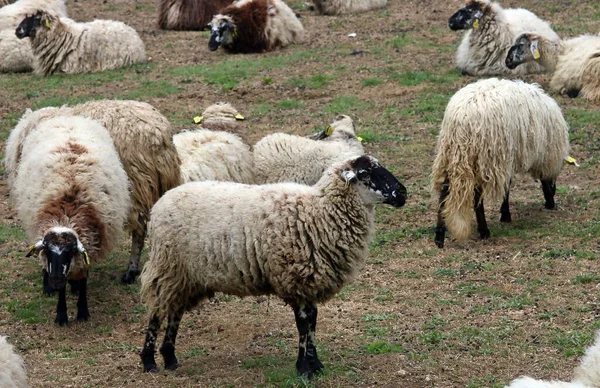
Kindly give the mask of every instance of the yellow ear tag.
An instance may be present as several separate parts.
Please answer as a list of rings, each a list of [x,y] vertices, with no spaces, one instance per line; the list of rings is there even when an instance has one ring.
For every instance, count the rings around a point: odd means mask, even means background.
[[[203,120],[203,116],[197,116],[193,118],[194,123],[198,124],[199,123]]]
[[[88,267],[91,264],[89,256],[86,250],[85,252],[84,250],[83,255],[84,262]]]
[[[580,166],[574,158],[570,156],[567,156],[565,159],[565,161],[569,164],[574,165],[578,167]]]
[[[325,131],[325,135],[328,136],[330,136],[333,132],[333,128],[334,127],[328,126]]]
[[[538,42],[539,41],[535,40],[531,42],[531,47],[530,47],[532,55],[533,55],[534,59],[538,60],[541,56],[538,47]]]
[[[48,29],[52,28],[51,27],[51,23],[49,19],[47,18],[45,18],[45,27]]]
[[[240,115],[242,114],[237,114],[235,117],[236,120],[244,120],[244,116]]]
[[[479,19],[476,19],[472,26],[473,28],[474,29],[478,29],[479,27]]]
[[[361,137],[357,137],[357,140],[360,142],[364,141],[363,140],[363,138]]]
[[[233,33],[234,34],[232,34],[234,38],[237,37],[238,33],[237,26],[235,29],[234,27]]]
[[[541,55],[540,54],[538,49],[535,49],[533,52],[534,59],[536,59],[536,60],[540,58]]]

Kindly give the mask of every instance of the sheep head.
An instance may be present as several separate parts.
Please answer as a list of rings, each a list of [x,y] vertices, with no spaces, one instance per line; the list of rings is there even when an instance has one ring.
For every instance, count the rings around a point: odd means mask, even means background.
[[[358,140],[355,134],[355,130],[354,125],[352,120],[349,116],[345,115],[338,115],[334,120],[326,129],[309,136],[310,139],[317,140],[336,141],[343,140],[354,139]]]
[[[40,28],[47,29],[51,29],[55,21],[56,17],[53,16],[44,11],[40,11],[30,16],[26,16],[17,27],[15,32],[17,37],[20,39],[27,37],[34,39],[37,33]]]
[[[355,186],[365,205],[371,205],[379,203],[389,204],[395,207],[402,207],[405,203],[407,192],[405,188],[392,173],[379,164],[378,160],[374,157],[369,155],[362,155],[362,156],[348,160],[338,169],[339,178],[347,184]]]
[[[505,61],[506,66],[510,69],[514,69],[521,64],[531,61],[539,60],[541,56],[539,45],[539,36],[534,34],[526,33],[519,36],[508,52]]]
[[[223,120],[240,121],[245,119],[230,103],[224,102],[218,102],[206,108],[202,114],[203,119],[208,120],[214,119],[217,120]]]
[[[469,0],[466,5],[451,16],[448,23],[451,30],[464,30],[472,28],[475,29],[479,28],[480,21],[490,8],[489,2],[480,0]]]
[[[51,288],[57,290],[61,289],[66,286],[67,277],[71,269],[72,264],[75,259],[81,256],[85,262],[86,266],[90,264],[88,255],[76,232],[70,228],[57,226],[49,229],[42,239],[32,246],[26,256],[28,257],[34,254],[40,255],[45,261],[49,284]]]
[[[231,45],[237,35],[237,28],[229,16],[219,14],[214,17],[207,27],[210,27],[211,34],[208,45],[210,51],[215,51],[221,46],[225,47]]]

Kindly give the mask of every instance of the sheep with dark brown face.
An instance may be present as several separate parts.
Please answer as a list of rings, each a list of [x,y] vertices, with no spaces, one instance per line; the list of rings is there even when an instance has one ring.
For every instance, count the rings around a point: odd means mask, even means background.
[[[210,20],[224,8],[232,3],[232,0],[159,0],[158,5],[158,27],[165,30],[202,30]]]

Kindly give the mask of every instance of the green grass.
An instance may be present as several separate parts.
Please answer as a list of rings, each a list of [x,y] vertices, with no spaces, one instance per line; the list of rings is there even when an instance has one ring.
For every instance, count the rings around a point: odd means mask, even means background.
[[[376,354],[401,353],[405,352],[405,348],[400,345],[392,343],[385,341],[376,341],[371,343],[364,345],[365,350],[370,354]]]
[[[340,96],[335,98],[329,106],[324,109],[325,112],[331,114],[345,114],[349,112],[358,112],[363,111],[371,107],[371,104],[368,102],[360,100],[358,97],[345,95],[347,96]]]
[[[283,100],[277,104],[277,107],[281,109],[287,110],[288,109],[299,109],[301,108],[305,105],[302,101],[290,99],[285,99],[287,100]]]
[[[370,87],[377,86],[385,82],[383,79],[377,78],[365,78],[364,80],[363,78],[362,85],[364,87]]]

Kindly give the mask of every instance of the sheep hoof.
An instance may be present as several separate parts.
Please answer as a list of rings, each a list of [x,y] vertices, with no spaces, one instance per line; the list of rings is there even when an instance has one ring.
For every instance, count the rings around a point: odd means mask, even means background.
[[[485,229],[483,230],[479,230],[479,235],[481,239],[488,239],[490,237],[490,233],[489,229]]]
[[[79,311],[78,312],[77,317],[77,321],[88,321],[90,317],[89,311],[86,308],[85,310]]]
[[[133,284],[140,273],[140,271],[138,270],[127,270],[123,275],[120,281],[124,284]]]
[[[316,375],[320,374],[324,367],[322,363],[316,358],[312,359],[304,359],[299,366],[297,363],[297,372],[299,376],[304,377],[311,379]]]
[[[147,365],[145,364],[143,368],[143,372],[146,373],[157,373],[159,372],[159,368],[155,365],[157,364],[151,364]]]
[[[167,343],[160,347],[160,352],[163,357],[164,361],[164,366],[166,370],[176,370],[180,366],[177,359],[175,355],[175,349],[174,345],[170,343]]]
[[[62,313],[57,313],[57,315],[55,319],[55,323],[62,327],[63,326],[67,326],[68,324],[68,316],[66,312]]]
[[[434,239],[436,246],[440,249],[444,247],[445,233],[445,228],[443,227],[439,227],[439,226],[435,228],[435,235]]]
[[[510,213],[508,214],[501,214],[500,221],[501,222],[510,222],[512,221]]]
[[[545,208],[549,210],[556,210],[557,208],[554,202],[546,202],[545,204]]]

